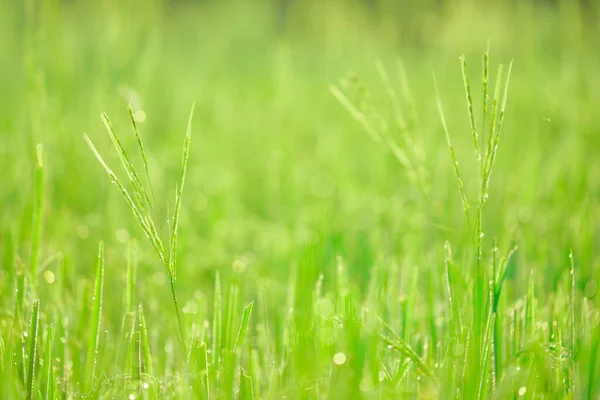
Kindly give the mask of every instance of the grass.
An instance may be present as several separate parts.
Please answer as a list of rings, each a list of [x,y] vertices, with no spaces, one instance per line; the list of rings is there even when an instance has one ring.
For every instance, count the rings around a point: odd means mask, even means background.
[[[600,11],[594,3],[585,12],[570,0],[550,4],[448,1],[396,2],[311,1],[291,3],[284,14],[276,2],[172,2],[137,0],[121,4],[105,0],[92,4],[51,1],[10,2],[0,17],[0,85],[5,100],[0,112],[0,382],[3,398],[60,399],[79,398],[322,399],[547,398],[594,399],[600,396],[600,280],[598,126],[599,59],[594,50]]]

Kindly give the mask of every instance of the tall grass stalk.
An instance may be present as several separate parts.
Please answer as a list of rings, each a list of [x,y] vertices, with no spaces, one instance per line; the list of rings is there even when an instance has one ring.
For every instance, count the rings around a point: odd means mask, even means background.
[[[29,344],[27,352],[27,367],[26,380],[27,400],[32,400],[35,398],[36,388],[36,368],[38,361],[37,354],[39,327],[40,299],[38,299],[33,302],[28,333]]]
[[[104,243],[100,241],[98,248],[96,275],[93,298],[93,307],[91,319],[91,324],[89,329],[89,333],[85,372],[86,370],[85,391],[91,390],[93,385],[95,376],[97,361],[98,350],[100,334],[100,327],[102,311],[103,290],[104,280]]]
[[[167,252],[157,230],[151,212],[153,204],[136,170],[106,114],[102,113],[102,119],[118,156],[124,171],[133,190],[133,198],[125,186],[104,160],[88,136],[84,133],[84,138],[97,159],[109,176],[110,180],[116,185],[130,207],[136,220],[151,243],[156,254],[168,273],[169,283],[177,320],[180,345],[185,349],[185,337],[180,310],[178,303],[175,281],[176,281],[176,261],[178,234],[179,216],[186,174],[191,142],[191,131],[194,105],[192,105],[188,120],[185,138],[180,179],[176,189],[175,208],[169,240],[169,248]],[[133,112],[129,105],[129,114],[133,128],[135,137],[142,154],[146,175],[149,176],[146,154]]]

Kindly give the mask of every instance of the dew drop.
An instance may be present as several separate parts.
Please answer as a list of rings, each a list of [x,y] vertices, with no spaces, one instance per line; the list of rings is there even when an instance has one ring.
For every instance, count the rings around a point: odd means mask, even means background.
[[[345,363],[346,359],[346,357],[344,353],[338,352],[340,353],[336,353],[333,357],[333,362],[337,365],[342,365]]]

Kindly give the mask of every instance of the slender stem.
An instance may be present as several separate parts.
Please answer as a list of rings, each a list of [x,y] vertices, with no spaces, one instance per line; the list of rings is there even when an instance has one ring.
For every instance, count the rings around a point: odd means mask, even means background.
[[[171,277],[170,278],[170,283],[171,291],[177,318],[179,331],[180,340],[184,350],[186,349],[185,342],[183,327],[177,298],[176,293],[175,285],[175,281],[176,280]]]

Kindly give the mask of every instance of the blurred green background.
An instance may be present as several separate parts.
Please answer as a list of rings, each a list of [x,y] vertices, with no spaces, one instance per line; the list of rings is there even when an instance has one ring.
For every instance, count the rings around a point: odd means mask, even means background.
[[[188,112],[195,101],[191,155],[181,214],[178,281],[182,306],[209,308],[215,270],[227,277],[236,259],[245,263],[247,280],[270,288],[273,318],[281,318],[290,271],[297,265],[300,246],[318,231],[325,239],[321,272],[334,271],[337,255],[346,260],[352,281],[365,293],[371,266],[398,263],[407,270],[417,269],[439,286],[444,240],[449,240],[458,258],[469,259],[464,215],[435,101],[435,75],[467,192],[473,199],[477,192],[477,177],[458,56],[465,54],[474,87],[480,87],[481,57],[489,42],[493,73],[497,64],[514,62],[505,124],[484,218],[485,248],[519,246],[510,278],[510,301],[524,293],[531,270],[535,270],[541,295],[551,290],[568,266],[569,248],[577,260],[579,290],[600,279],[600,138],[600,54],[598,50],[600,7],[594,1],[395,1],[391,0],[235,1],[100,0],[95,2],[46,0],[4,0],[0,6],[0,219],[5,237],[12,231],[20,258],[28,258],[34,185],[36,143],[43,143],[45,175],[41,261],[51,271],[59,254],[67,265],[59,303],[78,297],[80,283],[92,281],[97,242],[105,239],[107,255],[106,286],[115,296],[104,308],[109,327],[120,324],[125,280],[125,248],[130,238],[136,238],[144,251],[138,271],[138,296],[156,313],[148,318],[171,321],[167,279],[117,189],[113,187],[82,139],[85,131],[113,167],[118,163],[99,115],[107,112],[126,147],[136,154],[126,107],[132,103],[148,153],[159,221],[167,221],[172,209]],[[368,137],[328,90],[351,71],[368,87],[383,116],[393,121],[393,111],[375,67],[380,59],[398,93],[409,94],[398,73],[398,61],[402,62],[413,101],[406,113],[412,133],[426,157],[425,165],[431,190],[426,196],[412,185],[395,157]],[[40,293],[53,291],[52,285],[40,278]],[[597,305],[595,290],[586,294]],[[476,108],[482,102],[477,89]]]
[[[151,174],[164,214],[172,202],[187,114],[194,100],[196,105],[189,178],[182,211],[182,274],[193,276],[218,268],[245,254],[257,260],[257,274],[283,274],[288,255],[305,230],[314,229],[315,219],[327,218],[345,256],[357,261],[357,269],[367,268],[377,254],[397,255],[405,236],[412,236],[415,226],[433,243],[463,231],[463,216],[435,104],[432,72],[436,75],[467,187],[475,190],[476,178],[464,101],[458,56],[466,55],[475,83],[480,72],[480,56],[490,42],[492,64],[515,62],[505,128],[490,197],[487,236],[526,241],[525,254],[543,266],[572,246],[590,275],[598,266],[596,214],[600,167],[597,161],[600,81],[594,71],[598,68],[597,36],[598,8],[592,3],[585,12],[573,1],[544,2],[394,1],[324,1],[254,2],[170,1],[86,2],[42,0],[6,3],[0,16],[1,62],[0,167],[3,172],[0,200],[4,225],[18,225],[23,241],[28,234],[27,209],[31,206],[36,143],[43,143],[47,170],[44,221],[45,255],[59,249],[86,268],[99,238],[109,241],[107,248],[120,253],[116,232],[140,236],[117,190],[113,190],[82,139],[84,131],[106,152],[109,142],[98,114],[106,111],[128,147],[136,145],[128,124],[127,101],[146,116],[140,128],[151,156]],[[395,158],[369,139],[329,92],[328,85],[354,70],[382,104],[384,116],[391,115],[374,63],[380,59],[400,92],[395,63],[401,57],[415,104],[419,139],[423,141],[433,193],[425,224],[420,218],[419,200]]]

